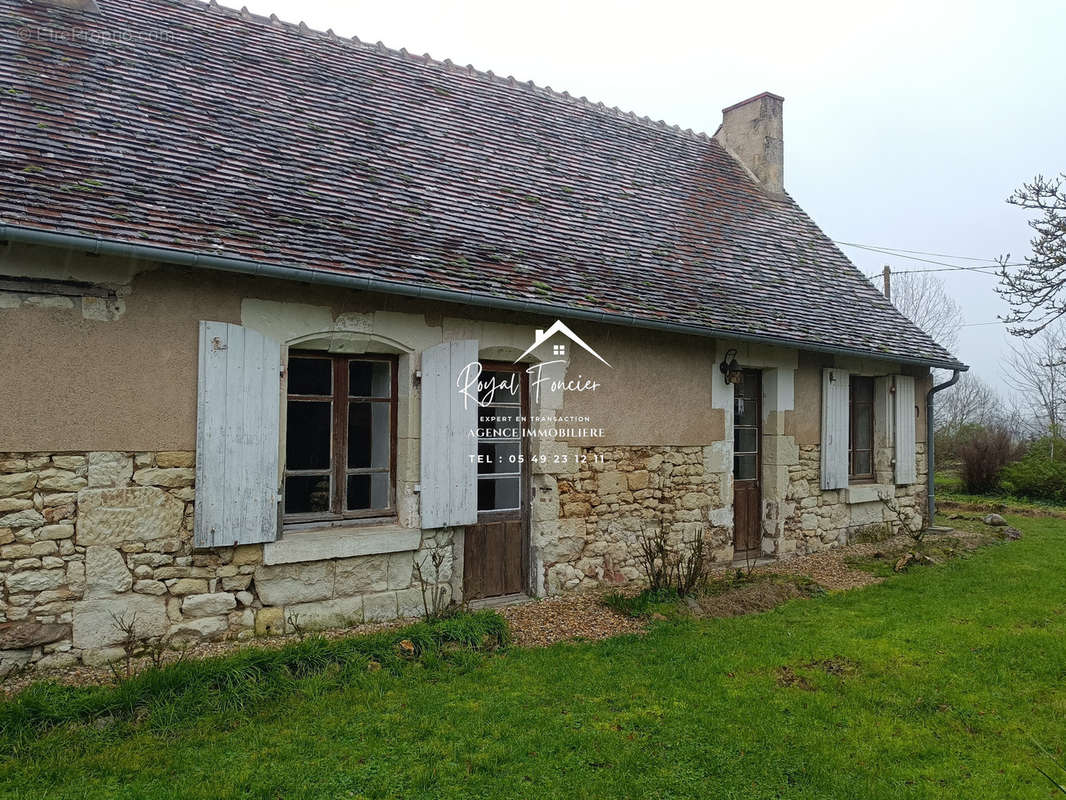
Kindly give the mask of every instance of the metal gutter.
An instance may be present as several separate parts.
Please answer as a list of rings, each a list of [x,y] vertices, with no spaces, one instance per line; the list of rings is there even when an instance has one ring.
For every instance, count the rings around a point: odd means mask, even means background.
[[[893,355],[879,355],[868,351],[763,335],[745,334],[714,328],[645,319],[634,316],[585,310],[549,303],[495,297],[466,291],[439,289],[321,270],[277,265],[246,259],[198,253],[153,245],[144,245],[81,235],[50,232],[31,228],[0,224],[0,239],[25,244],[77,249],[91,254],[138,258],[174,265],[223,271],[287,280],[482,307],[656,330],[711,338],[747,341],[830,354],[895,361],[901,363],[958,370],[969,369],[960,363]]]
[[[935,484],[934,461],[934,395],[939,392],[952,386],[959,380],[960,370],[955,368],[951,378],[946,382],[933,386],[928,390],[926,399],[927,438],[927,507],[930,528],[934,525],[935,509]]]

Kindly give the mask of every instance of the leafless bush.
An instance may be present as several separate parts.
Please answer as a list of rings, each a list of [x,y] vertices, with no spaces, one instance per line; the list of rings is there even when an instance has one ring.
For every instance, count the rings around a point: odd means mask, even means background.
[[[132,661],[142,642],[136,631],[136,612],[132,613],[129,620],[112,612],[111,617],[115,628],[122,635],[118,644],[122,649],[125,674],[124,676],[127,680],[132,674]],[[123,678],[113,662],[108,664],[114,676],[118,681]]]
[[[303,641],[308,632],[303,624],[301,623],[299,614],[294,612],[289,614],[286,620],[287,625],[290,627],[297,636],[298,641]]]
[[[443,564],[447,556],[445,548],[438,545],[432,549],[428,559],[433,569],[433,575],[431,580],[422,572],[427,558],[420,562],[415,557],[414,567],[421,589],[424,611],[424,619],[427,621],[439,619],[445,616],[449,608],[447,588],[441,584],[440,576]]]
[[[959,456],[961,464],[960,474],[965,491],[972,494],[988,494],[999,490],[999,472],[1008,464],[1017,460],[1020,454],[1019,448],[1012,435],[1005,427],[994,425],[980,429],[967,441],[959,446]]]
[[[686,544],[683,540],[676,549],[670,544],[667,529],[661,524],[650,532],[641,522],[641,531],[638,541],[640,549],[638,559],[647,579],[649,588],[653,592],[668,590],[676,591],[678,595],[685,596],[706,583],[708,569],[703,526],[698,526],[691,540]]]

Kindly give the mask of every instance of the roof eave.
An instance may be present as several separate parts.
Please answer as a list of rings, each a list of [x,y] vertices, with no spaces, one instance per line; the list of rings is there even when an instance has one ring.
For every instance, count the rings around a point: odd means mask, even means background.
[[[904,364],[965,371],[969,367],[957,361],[888,354],[809,341],[724,330],[710,327],[656,320],[629,315],[587,310],[533,300],[516,300],[466,291],[441,289],[305,267],[285,266],[258,261],[77,234],[62,233],[0,223],[0,239],[25,244],[76,249],[93,254],[140,258],[166,264],[231,272],[417,298],[529,313],[713,338],[746,341],[830,354],[891,361]]]

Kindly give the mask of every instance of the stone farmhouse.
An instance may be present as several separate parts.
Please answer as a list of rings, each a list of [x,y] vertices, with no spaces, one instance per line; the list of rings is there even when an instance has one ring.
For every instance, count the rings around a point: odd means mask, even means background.
[[[139,635],[192,641],[280,632],[295,618],[307,628],[419,614],[424,604],[415,564],[454,601],[578,591],[638,580],[637,537],[661,526],[682,543],[702,533],[715,563],[793,556],[835,546],[866,525],[922,525],[930,368],[966,368],[894,309],[787,194],[783,183],[782,98],[767,92],[727,108],[714,136],[683,130],[530,83],[190,0],[0,0],[0,661],[7,665],[99,664],[120,655],[117,620],[135,621]]]

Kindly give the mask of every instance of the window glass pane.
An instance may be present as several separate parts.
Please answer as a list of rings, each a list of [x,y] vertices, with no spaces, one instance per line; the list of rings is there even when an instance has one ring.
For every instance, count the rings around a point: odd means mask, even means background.
[[[332,360],[325,358],[311,358],[290,356],[288,363],[288,369],[287,390],[289,394],[306,395],[332,395]]]
[[[520,479],[518,476],[503,478],[478,478],[478,511],[510,510],[519,508]]]
[[[347,510],[387,509],[389,505],[388,489],[389,485],[389,472],[384,472],[367,474],[351,475],[347,478],[346,496]]]
[[[734,425],[744,425],[755,426],[757,422],[756,414],[757,410],[757,403],[755,400],[735,397],[734,402]]]
[[[292,514],[328,512],[330,505],[330,480],[328,474],[319,476],[287,476],[285,483],[285,514]]]
[[[734,455],[734,478],[737,480],[751,480],[757,478],[757,456],[754,454]]]
[[[286,468],[290,470],[315,469],[329,468],[331,447],[331,403],[315,401],[289,401],[286,428]]]
[[[519,403],[520,376],[517,372],[505,371],[483,371],[478,379],[482,387],[479,391],[479,403],[487,402],[498,403]]]
[[[386,398],[391,397],[391,363],[379,361],[350,361],[349,366],[349,386],[348,391],[350,396]]]
[[[734,451],[740,453],[753,453],[758,451],[758,431],[754,428],[734,428]]]
[[[866,450],[858,450],[853,453],[853,475],[867,475],[872,474],[872,451]]]
[[[873,423],[872,406],[866,405],[855,405],[852,410],[854,415],[853,428],[853,438],[852,445],[853,449],[871,449],[873,437]]]
[[[861,377],[852,377],[851,384],[852,398],[854,402],[872,403],[874,392],[874,379]]]
[[[360,402],[354,401],[349,403],[348,426],[348,468],[384,468],[390,466],[390,404],[383,402]]]
[[[749,399],[755,399],[758,382],[758,373],[743,371],[741,383],[734,385],[734,397],[743,397]]]
[[[478,445],[478,461],[477,470],[478,474],[511,473],[520,472],[522,465],[519,458],[520,452],[520,442],[487,443],[482,441]]]

